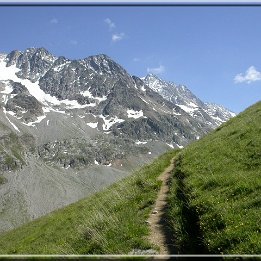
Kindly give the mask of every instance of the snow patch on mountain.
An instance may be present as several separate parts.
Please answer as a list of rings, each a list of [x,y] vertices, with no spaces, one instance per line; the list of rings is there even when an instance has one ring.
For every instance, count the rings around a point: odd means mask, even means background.
[[[34,83],[27,79],[22,79],[16,76],[16,73],[21,70],[14,65],[7,67],[5,62],[3,58],[0,61],[0,81],[13,80],[14,82],[18,82],[24,85],[28,90],[31,95],[35,97],[38,101],[47,106],[50,104],[53,105],[60,105],[58,106],[64,105],[69,109],[76,109],[88,107],[92,107],[96,106],[96,103],[92,103],[83,105],[79,104],[76,100],[69,100],[67,99],[63,100],[59,100],[55,97],[45,93],[40,87],[39,85],[39,81],[34,82]]]
[[[53,68],[53,71],[58,72],[62,71],[63,68],[67,65],[71,63],[71,61],[66,61],[66,62]]]
[[[26,123],[21,123],[28,126],[35,127],[36,125],[34,124],[39,123],[42,121],[42,120],[46,118],[46,115],[41,116],[37,117],[37,120],[32,122]]]
[[[0,54],[0,60],[4,60],[6,58],[7,54],[1,53]]]
[[[158,93],[165,99],[173,103],[178,106],[187,113],[194,118],[200,120],[209,126],[216,127],[222,123],[237,115],[222,106],[215,104],[205,103],[195,96],[186,86],[182,85],[177,85],[171,82],[167,82],[152,74],[148,74],[147,76],[143,78],[144,83],[150,87],[150,88]]]
[[[94,162],[95,165],[100,165],[96,159]]]
[[[147,76],[142,78],[150,88],[156,92],[160,93],[164,88],[166,84],[166,82],[156,76],[152,74],[148,74]]]
[[[184,146],[177,144],[175,144],[179,147],[177,148],[182,148],[180,149],[184,148]]]
[[[145,117],[145,118],[147,117],[143,115],[143,111],[142,110],[138,111],[137,111],[130,109],[128,110],[127,111],[128,116],[127,114],[128,119],[129,118],[132,118],[137,119],[141,117]]]
[[[141,86],[141,91],[146,92],[146,90],[144,86]]]
[[[1,89],[0,94],[2,94],[2,101],[5,105],[9,99],[10,98],[14,98],[12,97],[16,96],[11,94],[13,90],[12,86],[11,86],[9,81],[1,81],[4,85],[5,89],[4,87],[4,90],[2,90]]]
[[[5,89],[1,91],[0,92],[0,93],[5,94],[11,94],[11,93],[13,90],[12,86],[10,85],[9,81],[2,81],[5,85]]]
[[[94,123],[90,122],[91,123],[87,123],[88,126],[92,128],[97,128],[98,124],[98,122]]]
[[[144,142],[140,141],[136,141],[135,144],[139,145],[143,144],[141,145],[147,144],[147,141],[142,141]]]
[[[8,121],[16,131],[20,132],[20,131],[17,126],[13,123],[11,121],[6,114],[7,113],[5,107],[3,107],[3,111],[6,117],[6,118]]]
[[[97,100],[99,101],[97,102],[101,102],[106,100],[107,98],[108,97],[104,95],[103,97],[93,96],[91,92],[88,90],[84,91],[79,93],[85,97],[91,98]]]
[[[193,115],[193,112],[198,109],[196,108],[198,107],[194,108],[196,107],[191,107],[184,105],[176,105],[178,106],[185,111],[190,114]]]
[[[170,148],[174,149],[174,145],[167,143],[166,143]]]
[[[104,121],[104,124],[102,126],[104,131],[108,131],[114,124],[123,122],[126,120],[121,119],[116,116],[114,117],[110,117],[108,116],[106,117],[102,115],[98,116]]]

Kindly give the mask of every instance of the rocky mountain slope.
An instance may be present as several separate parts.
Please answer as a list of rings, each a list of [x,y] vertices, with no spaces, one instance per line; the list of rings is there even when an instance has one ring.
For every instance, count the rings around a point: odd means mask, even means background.
[[[199,121],[203,122],[213,128],[215,128],[232,117],[236,116],[236,114],[223,107],[223,106],[212,103],[206,103],[202,101],[191,92],[186,86],[182,85],[178,85],[171,82],[167,82],[152,74],[150,74],[143,78],[145,84],[153,90],[158,93],[164,98],[169,101],[175,104]]]
[[[157,78],[158,83],[149,81],[153,76],[147,76],[144,81],[137,77],[129,75],[127,71],[106,55],[97,55],[78,60],[70,60],[63,57],[56,57],[43,48],[29,48],[24,51],[16,51],[0,55],[0,156],[1,183],[0,190],[0,231],[6,230],[77,200],[127,175],[134,168],[149,161],[170,148],[182,147],[206,134],[222,122],[233,116],[229,111],[221,110],[219,106],[208,105],[200,101],[185,87],[173,88],[169,85],[163,88],[161,84],[162,80]]]

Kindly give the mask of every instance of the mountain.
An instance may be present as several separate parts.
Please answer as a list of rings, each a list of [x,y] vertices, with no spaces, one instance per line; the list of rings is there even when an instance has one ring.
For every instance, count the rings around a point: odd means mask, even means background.
[[[159,181],[159,176],[174,159],[174,167],[169,184],[168,205],[163,207],[165,214],[161,226],[166,233],[169,248],[174,246],[174,251],[169,254],[189,254],[194,256],[201,255],[220,255],[220,259],[227,255],[250,255],[254,260],[261,249],[260,226],[260,196],[261,184],[260,173],[261,159],[260,155],[261,139],[260,133],[261,101],[219,127],[214,131],[197,141],[180,150],[171,150],[157,158],[153,163],[145,166],[128,177],[95,194],[6,233],[2,234],[0,240],[0,253],[4,255],[9,254],[63,254],[86,255],[90,254],[153,255],[158,253],[160,246],[152,243],[148,218],[155,215],[159,209],[155,209],[155,200],[164,201],[160,192],[164,186]],[[128,256],[133,259],[137,258]]]
[[[234,117],[236,114],[230,111],[222,106],[216,104],[210,103],[206,103],[202,101],[191,92],[186,86],[182,85],[178,85],[174,83],[165,81],[156,76],[157,75],[149,74],[143,78],[145,84],[153,90],[161,95],[162,97],[178,106],[182,109],[188,113],[194,118],[198,120],[207,124],[213,128],[215,128],[232,117]]]
[[[135,76],[131,76],[127,71],[105,54],[91,56],[78,60],[71,60],[64,57],[56,57],[43,48],[29,48],[22,52],[15,50],[8,54],[0,54],[0,139],[1,143],[0,155],[1,184],[0,189],[0,231],[7,230],[82,198],[130,174],[130,171],[147,162],[171,148],[183,147],[205,135],[216,127],[218,123],[214,124],[213,117],[221,117],[216,114],[220,107],[210,106],[207,115],[207,109],[203,110],[203,105],[192,114],[184,107],[196,102],[192,93],[190,103],[188,99],[181,104],[181,96],[177,103],[154,91],[150,84]],[[196,117],[200,112],[203,116]]]
[[[155,247],[147,240],[148,229],[147,218],[160,188],[160,184],[158,179],[159,173],[163,171],[170,163],[170,159],[174,157],[177,151],[171,150],[162,155],[151,163],[143,167],[131,175],[95,194],[26,224],[18,228],[1,234],[0,241],[0,255],[14,254],[35,255],[39,254],[46,255],[50,254],[65,255],[97,255],[101,254],[105,255],[114,254],[144,254],[153,254],[158,253],[158,249],[150,249]],[[104,255],[99,258],[104,260]]]

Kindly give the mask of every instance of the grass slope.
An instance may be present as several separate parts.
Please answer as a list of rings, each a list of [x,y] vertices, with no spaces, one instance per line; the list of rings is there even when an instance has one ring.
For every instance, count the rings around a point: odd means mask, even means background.
[[[171,194],[169,198],[169,221],[175,236],[175,241],[180,253],[197,253],[254,254],[261,254],[261,214],[260,210],[261,204],[261,101],[221,126],[212,133],[201,140],[192,144],[183,150],[176,159],[176,167],[172,183]]]
[[[21,227],[1,235],[0,242],[0,254],[126,254],[135,249],[148,249],[152,247],[146,238],[149,231],[146,221],[156,198],[162,182],[157,180],[158,175],[170,164],[170,160],[174,157],[177,151],[171,151],[159,157],[151,164],[143,167],[142,169],[131,176],[94,195],[50,214]]]

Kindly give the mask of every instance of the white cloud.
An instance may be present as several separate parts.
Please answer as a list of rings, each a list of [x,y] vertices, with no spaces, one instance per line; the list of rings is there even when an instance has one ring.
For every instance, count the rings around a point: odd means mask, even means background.
[[[116,31],[112,32],[111,37],[112,42],[117,42],[122,40],[123,38],[124,40],[125,34],[126,33],[116,33],[114,32]],[[116,28],[116,24],[109,18],[107,18],[103,21],[108,25],[110,31],[114,30]]]
[[[256,81],[261,80],[261,72],[257,71],[255,67],[254,66],[250,66],[246,71],[245,74],[241,73],[236,75],[234,78],[234,82],[237,83],[241,83],[245,82],[249,84]]]
[[[165,66],[161,65],[159,67],[151,68],[147,68],[147,72],[150,73],[157,74],[161,74],[165,72]]]
[[[107,18],[103,21],[109,26],[110,31],[111,30],[113,29],[117,26],[115,24],[111,19]]]
[[[134,57],[132,61],[135,62],[139,62],[140,60],[140,58]]]
[[[58,24],[58,22],[59,22],[57,18],[52,18],[50,21],[51,24]]]
[[[123,39],[125,35],[124,33],[120,33],[118,34],[116,33],[112,35],[112,41],[115,42],[119,41]]]

